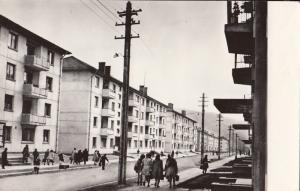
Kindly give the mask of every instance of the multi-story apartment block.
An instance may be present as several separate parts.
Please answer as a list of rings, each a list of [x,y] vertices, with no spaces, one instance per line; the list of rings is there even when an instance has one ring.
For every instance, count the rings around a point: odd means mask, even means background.
[[[64,60],[62,86],[61,119],[60,117],[61,124],[59,140],[59,146],[63,152],[70,152],[74,147],[82,149],[87,148],[91,153],[95,150],[100,150],[105,153],[111,153],[118,150],[120,141],[121,125],[122,99],[122,82],[110,76],[110,66],[105,66],[105,63],[99,63],[99,68],[97,69],[89,65],[74,57],[69,57]],[[146,152],[153,150],[160,152],[165,150],[166,124],[167,110],[168,106],[154,99],[147,95],[147,87],[141,86],[139,90],[132,88],[129,89],[128,114],[128,152]]]
[[[196,147],[197,139],[197,128],[196,121],[186,116],[186,111],[182,110],[182,113],[178,112],[173,109],[173,104],[169,102],[168,107],[168,115],[167,122],[166,135],[167,133],[166,150],[167,152],[171,152],[173,150],[181,152],[184,151],[191,151],[189,150],[195,151]]]
[[[30,150],[36,148],[40,151],[44,151],[47,149],[57,149],[57,131],[59,127],[58,121],[60,90],[60,83],[62,60],[63,56],[70,53],[60,47],[37,35],[10,20],[5,17],[0,15],[0,128],[2,143],[11,152],[20,152],[27,143]]]

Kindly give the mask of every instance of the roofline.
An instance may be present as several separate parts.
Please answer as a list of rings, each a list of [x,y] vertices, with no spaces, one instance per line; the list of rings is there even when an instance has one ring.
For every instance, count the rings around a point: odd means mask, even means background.
[[[32,39],[37,41],[44,45],[46,45],[56,50],[64,55],[70,54],[72,53],[68,51],[53,43],[34,33],[25,28],[9,19],[6,17],[0,14],[0,25],[2,25],[8,28],[20,33],[24,36],[28,38],[28,39]]]

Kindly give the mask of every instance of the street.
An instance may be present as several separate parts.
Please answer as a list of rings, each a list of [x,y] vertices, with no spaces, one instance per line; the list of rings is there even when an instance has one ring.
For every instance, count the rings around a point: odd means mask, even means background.
[[[107,165],[107,169],[103,171],[102,169],[98,168],[85,169],[83,170],[63,171],[56,173],[33,175],[10,177],[0,179],[1,186],[0,190],[7,191],[9,187],[9,191],[20,191],[51,190],[79,190],[90,187],[107,183],[111,183],[116,181],[118,176],[118,163],[112,163]],[[198,154],[197,156],[180,158],[177,159],[178,165],[180,170],[195,167],[200,160],[200,156]],[[133,169],[135,162],[127,162],[127,178],[133,178],[136,174]]]

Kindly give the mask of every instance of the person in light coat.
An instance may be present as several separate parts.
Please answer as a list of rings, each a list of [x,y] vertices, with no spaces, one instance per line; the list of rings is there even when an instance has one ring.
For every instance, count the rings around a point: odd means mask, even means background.
[[[146,153],[146,157],[147,158],[143,159],[143,164],[142,175],[144,176],[144,180],[143,185],[145,186],[146,181],[148,184],[147,183],[148,188],[150,186],[150,182],[152,170],[153,164],[151,157],[151,155],[149,152],[147,155]]]

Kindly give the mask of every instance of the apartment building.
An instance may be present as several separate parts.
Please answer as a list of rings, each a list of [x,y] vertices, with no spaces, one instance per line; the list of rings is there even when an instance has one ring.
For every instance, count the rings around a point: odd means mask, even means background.
[[[195,151],[197,142],[197,126],[196,124],[197,122],[190,118],[186,116],[186,111],[182,110],[181,113],[174,110],[173,105],[172,103],[169,103],[168,106],[167,129],[166,127],[166,150],[167,152],[171,152],[172,150],[180,152],[191,151]]]
[[[60,89],[60,84],[62,60],[63,56],[71,53],[37,35],[5,17],[0,14],[0,133],[2,146],[7,147],[9,152],[20,152],[27,143],[31,152],[35,147],[40,151],[44,151],[47,149],[57,149],[57,131],[59,127],[58,121]]]
[[[61,127],[59,130],[59,147],[62,152],[70,152],[75,147],[79,149],[87,148],[91,152],[99,150],[104,153],[111,153],[118,150],[120,141],[121,125],[122,99],[122,82],[114,78],[110,74],[110,66],[105,66],[105,63],[99,63],[99,67],[95,68],[72,56],[64,59],[62,85],[62,92],[61,113],[60,121]],[[128,152],[146,152],[153,150],[159,152],[164,151],[165,125],[165,118],[167,115],[167,106],[152,98],[147,95],[147,87],[141,86],[139,90],[130,87],[129,91],[128,110]]]

